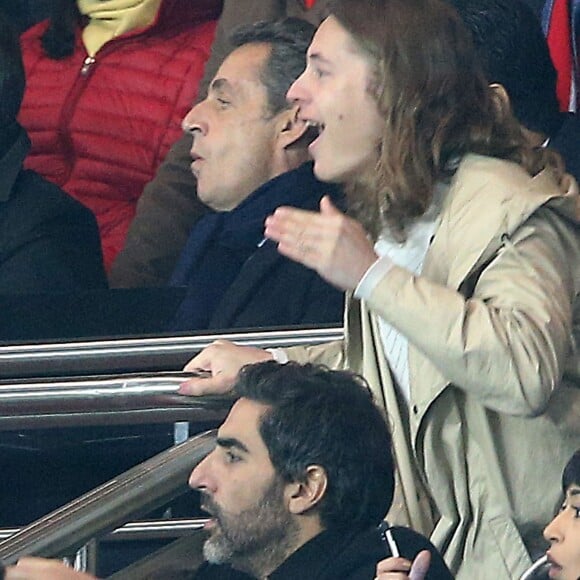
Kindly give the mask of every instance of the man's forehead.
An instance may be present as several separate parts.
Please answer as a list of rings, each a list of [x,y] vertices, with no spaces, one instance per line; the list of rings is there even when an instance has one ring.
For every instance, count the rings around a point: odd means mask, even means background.
[[[241,397],[233,406],[225,420],[218,430],[218,440],[237,440],[251,452],[262,452],[267,450],[259,431],[260,420],[264,413],[269,410],[270,406],[245,398]]]
[[[234,50],[224,61],[218,70],[209,88],[218,91],[228,91],[242,94],[249,93],[255,93],[256,89],[265,91],[265,87],[262,82],[261,75],[264,63],[269,52],[269,47],[262,43],[251,43],[253,44],[244,45]]]
[[[320,25],[315,34],[307,53],[309,60],[315,60],[330,63],[340,59],[346,56],[359,53],[353,38],[350,34],[334,16],[329,16]]]

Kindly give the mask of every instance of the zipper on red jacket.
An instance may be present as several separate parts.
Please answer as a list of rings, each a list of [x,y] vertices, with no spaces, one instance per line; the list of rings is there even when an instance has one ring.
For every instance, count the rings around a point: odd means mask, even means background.
[[[84,60],[83,65],[80,72],[82,76],[86,76],[92,66],[96,61],[95,57],[87,56]]]
[[[67,167],[67,174],[64,178],[65,182],[69,180],[71,173],[76,162],[76,153],[72,141],[70,129],[71,121],[76,111],[76,107],[78,102],[86,88],[86,80],[96,63],[96,58],[88,55],[84,59],[79,74],[80,79],[77,77],[67,96],[58,121],[58,128],[62,145],[65,155],[70,161]],[[106,53],[105,47],[100,50]]]
[[[76,162],[76,156],[72,141],[70,130],[70,123],[75,113],[77,104],[86,87],[86,80],[96,62],[95,58],[87,55],[84,60],[78,75],[83,79],[79,82],[78,76],[67,96],[58,121],[58,129],[61,136],[61,141],[63,148],[66,152],[65,154],[70,161],[67,167],[69,172],[66,177],[66,182],[70,177],[70,175]]]

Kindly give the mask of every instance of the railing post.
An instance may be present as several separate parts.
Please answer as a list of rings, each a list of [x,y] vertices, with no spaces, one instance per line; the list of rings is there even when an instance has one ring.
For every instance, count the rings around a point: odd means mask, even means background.
[[[73,564],[74,569],[78,571],[87,572],[94,574],[96,573],[98,553],[98,542],[94,539],[90,539],[85,545],[78,549],[74,557]]]

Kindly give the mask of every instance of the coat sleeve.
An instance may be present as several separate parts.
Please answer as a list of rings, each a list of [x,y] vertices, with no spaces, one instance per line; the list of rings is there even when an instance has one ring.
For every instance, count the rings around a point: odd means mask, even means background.
[[[488,264],[479,277],[471,297],[466,298],[459,292],[395,266],[375,288],[367,302],[369,308],[404,334],[412,345],[451,383],[478,399],[485,406],[496,411],[533,417],[543,411],[552,392],[560,382],[565,364],[572,347],[572,310],[579,283],[580,243],[577,226],[566,221],[548,208],[541,208],[518,229]]]
[[[311,346],[301,346],[291,347],[283,349],[289,359],[297,362],[301,364],[307,363],[322,364],[334,369],[342,369],[346,368],[345,344],[343,340]]]
[[[167,283],[192,227],[207,210],[197,197],[195,180],[190,169],[191,160],[189,154],[191,146],[191,136],[183,135],[172,147],[157,171],[153,180],[146,185],[141,196],[123,248],[112,265],[109,280],[112,287],[162,286]],[[280,17],[280,3],[274,0],[226,0],[217,26],[215,39],[199,86],[198,99],[205,98],[208,85],[231,48],[228,39],[233,29],[240,24]]]

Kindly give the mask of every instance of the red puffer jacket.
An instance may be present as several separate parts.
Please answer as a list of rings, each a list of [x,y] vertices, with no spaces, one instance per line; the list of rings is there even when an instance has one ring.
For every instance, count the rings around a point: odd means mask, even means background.
[[[32,147],[25,165],[58,185],[93,211],[98,221],[107,269],[122,246],[139,197],[145,184],[152,178],[172,143],[180,137],[180,122],[196,97],[198,84],[209,52],[222,3],[216,0],[163,0],[156,21],[151,26],[125,34],[105,44],[97,53],[94,60],[88,58],[78,29],[74,55],[61,60],[53,60],[46,55],[41,46],[41,38],[49,23],[44,22],[26,31],[21,40],[27,79],[27,87],[19,119],[31,137]]]

